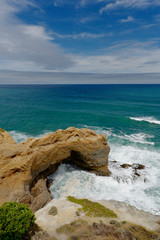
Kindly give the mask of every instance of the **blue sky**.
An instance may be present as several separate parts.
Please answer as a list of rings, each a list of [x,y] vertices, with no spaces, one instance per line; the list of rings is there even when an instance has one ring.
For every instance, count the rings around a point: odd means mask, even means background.
[[[57,72],[103,74],[120,73],[155,73],[160,72],[160,0],[61,0],[0,0],[0,70],[6,71]]]

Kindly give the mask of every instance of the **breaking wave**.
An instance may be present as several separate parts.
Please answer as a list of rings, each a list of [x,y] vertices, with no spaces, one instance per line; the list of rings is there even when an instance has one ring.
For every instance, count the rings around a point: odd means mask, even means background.
[[[144,121],[150,123],[156,124],[160,125],[160,121],[153,117],[128,117],[132,120],[139,121]]]
[[[149,140],[154,138],[154,135],[150,135],[145,133],[139,133],[129,134],[131,135],[127,134],[126,134],[121,131],[119,133],[115,133],[114,130],[115,129],[102,127],[97,127],[84,125],[84,127],[90,128],[94,130],[99,134],[103,134],[107,136],[108,140],[109,139],[114,137],[115,138],[124,140],[132,142],[137,143],[145,144],[154,145],[154,143],[153,141],[149,141]]]
[[[20,143],[24,141],[29,138],[33,137],[38,139],[39,138],[40,138],[45,135],[51,132],[48,131],[38,135],[33,136],[35,135],[32,135],[25,133],[14,131],[9,131],[9,133],[17,143]]]
[[[121,131],[117,132],[112,128],[105,128],[89,126],[82,126],[84,127],[88,127],[94,130],[101,134],[106,134],[111,150],[109,157],[109,168],[112,173],[110,177],[104,177],[89,173],[68,165],[61,165],[55,173],[49,177],[53,182],[50,188],[51,192],[53,198],[58,198],[70,195],[77,196],[75,197],[90,198],[100,200],[111,200],[123,201],[140,209],[156,214],[160,214],[159,205],[160,207],[160,177],[159,173],[160,165],[159,158],[160,160],[160,151],[154,148],[154,144],[153,140],[154,136],[143,133],[130,134],[126,134]],[[50,131],[34,136],[28,134],[15,131],[10,131],[9,132],[17,142],[22,142],[31,137],[39,138]],[[140,176],[135,179],[134,176],[133,168],[131,167],[125,169],[117,167],[124,163],[131,164],[143,164],[146,168],[140,171]]]

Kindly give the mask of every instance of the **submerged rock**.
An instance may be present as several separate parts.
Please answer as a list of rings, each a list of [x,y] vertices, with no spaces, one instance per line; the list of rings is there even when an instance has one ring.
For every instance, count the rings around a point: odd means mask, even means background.
[[[108,156],[110,149],[107,143],[106,137],[103,135],[98,135],[96,132],[89,129],[79,129],[71,127],[65,130],[57,130],[56,132],[48,134],[39,139],[29,138],[24,143],[17,144],[11,136],[5,131],[1,131],[1,135],[0,148],[0,205],[7,201],[15,201],[25,203],[27,204],[35,211],[41,208],[52,199],[51,198],[46,186],[46,179],[48,175],[54,172],[61,163],[69,163],[74,164],[82,168],[100,175],[108,176],[110,173],[108,169]]]
[[[112,176],[116,181],[121,182],[127,183],[131,182],[134,183],[135,181],[139,181],[139,180],[143,182],[147,182],[148,181],[147,179],[146,170],[145,172],[146,168],[144,165],[137,163],[129,164],[125,163],[121,164],[118,162],[114,160],[109,162],[110,166],[113,169],[111,170],[116,169],[117,171],[116,175],[115,173],[114,175],[112,171]]]

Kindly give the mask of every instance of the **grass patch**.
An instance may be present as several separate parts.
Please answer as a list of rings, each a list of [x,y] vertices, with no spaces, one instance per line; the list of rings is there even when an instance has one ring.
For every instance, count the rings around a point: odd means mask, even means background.
[[[79,204],[83,207],[78,209],[80,212],[84,212],[86,216],[94,217],[98,217],[113,218],[117,218],[116,212],[115,214],[114,211],[110,210],[111,209],[106,208],[102,205],[96,202],[89,201],[88,199],[78,199],[71,196],[68,196],[68,200],[71,202],[78,204]]]

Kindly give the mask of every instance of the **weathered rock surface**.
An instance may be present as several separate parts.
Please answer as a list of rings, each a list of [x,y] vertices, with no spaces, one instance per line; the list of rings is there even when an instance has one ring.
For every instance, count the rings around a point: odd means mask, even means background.
[[[43,208],[39,210],[35,213],[36,217],[36,222],[39,227],[49,235],[51,239],[54,237],[58,240],[82,239],[87,240],[87,239],[94,240],[107,240],[111,239],[124,240],[132,240],[136,239],[151,240],[159,240],[159,235],[152,233],[152,231],[156,231],[158,233],[160,229],[158,223],[160,216],[156,216],[138,209],[125,203],[111,200],[102,200],[97,202],[106,208],[112,210],[117,214],[118,218],[99,217],[89,216],[82,211],[78,217],[76,213],[82,206],[76,203],[71,202],[64,198],[65,199],[54,199],[48,204]],[[53,207],[52,206],[56,207],[58,211],[58,214],[54,216],[49,214],[49,210]],[[143,228],[149,229],[149,232],[145,231]]]
[[[102,175],[109,175],[108,164],[108,155],[110,150],[105,136],[96,134],[96,132],[88,129],[79,129],[71,127],[65,130],[57,130],[56,132],[48,134],[40,139],[29,138],[25,142],[18,144],[12,138],[6,131],[2,132],[3,136],[0,140],[0,205],[6,201],[14,201],[26,203],[35,211],[41,208],[50,201],[50,195],[48,192],[46,185],[46,177],[57,169],[58,165],[64,162],[74,164],[89,171]]]

